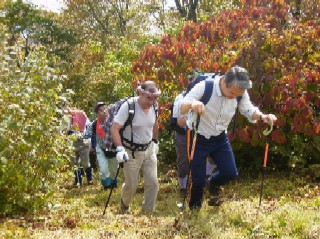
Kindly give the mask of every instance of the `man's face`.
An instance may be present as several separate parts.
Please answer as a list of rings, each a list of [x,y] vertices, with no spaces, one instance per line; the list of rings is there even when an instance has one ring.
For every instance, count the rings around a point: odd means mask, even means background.
[[[108,116],[108,112],[105,106],[106,105],[103,105],[99,107],[98,110],[97,114],[100,119],[106,118]]]
[[[221,91],[224,96],[229,99],[234,99],[238,97],[243,95],[245,91],[245,89],[242,89],[240,88],[235,84],[234,83],[230,85],[227,87],[225,83],[225,79],[223,79],[222,82],[221,87]]]
[[[144,100],[149,107],[150,107],[158,100],[158,96],[150,96],[149,94],[145,93],[143,93],[143,96]]]

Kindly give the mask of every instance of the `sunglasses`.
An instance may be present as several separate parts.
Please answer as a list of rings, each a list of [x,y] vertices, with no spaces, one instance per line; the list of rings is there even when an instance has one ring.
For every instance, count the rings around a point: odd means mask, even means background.
[[[147,99],[150,101],[156,101],[158,98],[158,96],[147,96]]]

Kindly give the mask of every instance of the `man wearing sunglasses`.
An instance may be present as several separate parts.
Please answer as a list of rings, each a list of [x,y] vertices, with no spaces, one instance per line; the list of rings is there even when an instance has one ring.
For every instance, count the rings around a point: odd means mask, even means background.
[[[158,132],[157,113],[155,109],[155,105],[161,92],[153,81],[146,81],[139,86],[137,90],[139,95],[134,98],[134,114],[131,127],[125,127],[121,136],[120,132],[124,126],[126,121],[129,116],[129,108],[128,104],[123,104],[116,115],[112,126],[111,131],[113,142],[116,147],[117,154],[117,158],[120,163],[124,162],[123,167],[125,181],[122,186],[121,197],[121,208],[122,212],[126,212],[129,208],[129,206],[135,195],[139,182],[139,174],[140,170],[143,170],[144,183],[144,200],[142,206],[142,211],[154,211],[158,190],[157,163],[158,143]],[[125,163],[123,159],[127,159]]]

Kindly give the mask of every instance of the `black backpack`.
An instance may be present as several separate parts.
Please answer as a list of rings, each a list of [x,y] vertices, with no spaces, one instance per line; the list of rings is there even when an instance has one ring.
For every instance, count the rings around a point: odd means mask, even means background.
[[[130,98],[123,100],[125,101],[121,103],[121,105],[125,102],[129,103],[128,104],[128,111],[129,115],[125,123],[121,129],[120,134],[122,142],[123,140],[123,131],[124,131],[126,127],[130,125],[131,129],[131,133],[130,146],[132,152],[134,151],[132,126],[132,122],[135,114],[135,98],[131,97]],[[155,111],[156,119],[158,118],[158,104],[156,101],[153,105],[154,111]],[[121,106],[119,106],[118,111],[120,107]]]
[[[109,106],[109,110],[112,106],[113,108],[113,112],[111,121],[113,122],[115,116],[120,108],[124,103],[128,103],[128,117],[120,131],[121,140],[123,141],[123,131],[124,131],[126,127],[130,125],[131,129],[131,134],[130,147],[133,152],[133,140],[132,123],[135,113],[135,98],[133,97],[128,97],[123,99],[122,99]],[[96,128],[97,120],[95,120],[92,124],[92,136],[95,140],[96,136]],[[158,117],[158,104],[156,101],[153,106],[155,113],[157,119]],[[110,151],[106,151],[105,153],[107,157],[110,153],[113,153],[109,157],[113,157],[114,152]],[[113,146],[115,149],[114,145]]]
[[[168,124],[169,131],[175,131],[179,134],[183,135],[187,133],[186,132],[185,128],[179,126],[177,122],[177,118],[173,117],[173,103],[170,108],[170,116]]]

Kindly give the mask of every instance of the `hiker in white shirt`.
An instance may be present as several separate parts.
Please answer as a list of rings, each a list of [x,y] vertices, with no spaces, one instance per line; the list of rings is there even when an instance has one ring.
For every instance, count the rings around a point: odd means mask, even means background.
[[[191,167],[192,183],[189,204],[190,209],[201,208],[203,199],[203,192],[206,181],[205,173],[206,169],[205,159],[208,155],[212,158],[217,166],[218,171],[211,176],[208,183],[211,196],[209,201],[209,205],[218,205],[222,202],[219,197],[219,187],[234,179],[238,174],[234,156],[226,131],[235,113],[238,105],[240,113],[247,117],[251,123],[255,123],[259,120],[272,125],[277,119],[275,115],[271,114],[264,114],[256,107],[251,102],[247,90],[252,87],[252,83],[247,72],[244,68],[236,66],[231,68],[225,75],[214,79],[212,94],[206,106],[200,100],[204,93],[205,89],[205,81],[199,83],[185,96],[183,101],[180,105],[180,114],[186,114],[191,110],[200,115],[200,120],[197,132],[197,140]],[[193,127],[191,118],[187,121],[188,127]],[[242,97],[238,104],[237,97]]]
[[[157,113],[155,109],[156,102],[161,92],[153,81],[145,81],[138,89],[139,96],[134,98],[135,108],[135,112],[132,121],[132,127],[129,126],[124,128],[122,139],[120,132],[128,118],[129,112],[128,104],[123,104],[116,115],[111,130],[112,138],[114,143],[117,148],[117,158],[120,164],[125,157],[127,162],[124,162],[123,167],[125,181],[122,187],[121,196],[121,208],[124,213],[129,209],[129,206],[135,195],[139,182],[139,173],[141,169],[143,170],[144,186],[144,199],[142,207],[142,211],[154,211],[158,192],[157,162],[158,142],[158,132]]]

